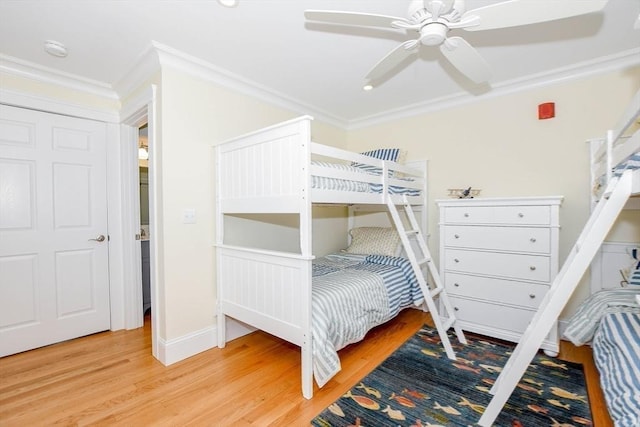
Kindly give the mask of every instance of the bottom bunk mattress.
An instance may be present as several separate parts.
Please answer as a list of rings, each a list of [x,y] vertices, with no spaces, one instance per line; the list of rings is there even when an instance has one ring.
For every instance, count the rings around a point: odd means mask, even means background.
[[[377,255],[333,254],[314,261],[313,268],[312,305],[312,322],[314,378],[320,387],[327,383],[341,368],[337,351],[352,343],[362,340],[370,329],[383,323],[396,316],[400,310],[409,306],[422,304],[423,296],[409,261],[403,258]]]
[[[600,373],[602,388],[604,392],[608,409],[616,427],[640,426],[640,314],[628,311],[623,311],[606,314],[602,319],[592,343],[595,363]]]

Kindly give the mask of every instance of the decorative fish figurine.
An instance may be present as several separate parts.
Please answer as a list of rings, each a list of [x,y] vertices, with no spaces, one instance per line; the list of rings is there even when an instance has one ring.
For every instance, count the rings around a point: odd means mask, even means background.
[[[571,419],[573,421],[580,424],[585,425],[592,425],[592,421],[588,419],[582,417],[576,416],[572,416]]]
[[[524,427],[524,426],[520,420],[514,419],[511,423],[511,427]]]
[[[473,368],[463,364],[453,363],[454,364],[452,365],[461,370],[465,370],[468,371],[473,372],[476,374],[480,374],[481,370],[480,368]]]
[[[399,410],[393,410],[388,404],[387,407],[381,412],[387,413],[391,419],[398,420],[404,420],[406,419],[402,412]]]
[[[528,405],[527,408],[534,412],[544,414],[548,413],[548,409],[537,405]]]
[[[416,406],[414,402],[407,398],[403,396],[397,395],[395,393],[391,393],[393,394],[389,397],[390,400],[394,400],[403,406],[412,408]]]
[[[484,406],[477,404],[475,404],[471,402],[461,395],[460,397],[463,400],[460,402],[458,402],[458,405],[463,406],[468,406],[474,411],[481,414],[484,412],[485,408]]]
[[[523,381],[528,383],[539,387],[543,387],[544,385],[544,383],[543,382],[539,382],[534,380],[530,378],[523,378]]]
[[[328,408],[329,411],[334,414],[340,417],[344,417],[345,415],[342,409],[336,403],[332,403]]]
[[[549,419],[554,423],[549,427],[575,427],[571,424],[565,423],[560,423],[556,420],[552,418]]]
[[[434,409],[439,410],[441,410],[450,415],[454,415],[458,416],[462,414],[454,408],[450,406],[443,407],[437,402],[435,402],[435,404]]]
[[[403,389],[402,393],[419,400],[429,399],[429,396],[423,393],[413,390],[409,390],[405,388],[406,389]]]
[[[367,409],[376,410],[380,409],[380,405],[375,401],[365,396],[359,395],[353,395],[349,390],[343,397],[352,399],[361,406]]]
[[[349,427],[362,427],[361,420],[358,416],[357,418],[356,416],[355,423],[348,426]]]
[[[499,373],[502,371],[502,367],[490,365],[482,364],[479,365],[479,366],[491,373]]]
[[[568,367],[563,363],[558,363],[548,360],[544,360],[539,363],[541,364],[550,367],[559,368],[564,370],[568,370]]]
[[[557,387],[550,387],[551,393],[557,396],[568,399],[572,400],[576,400],[580,401],[584,403],[587,403],[586,396],[581,396],[576,394]]]
[[[536,393],[540,396],[543,394],[543,390],[539,390],[534,388],[534,387],[524,384],[519,383],[518,382],[517,387],[529,392]]]
[[[490,393],[490,389],[489,387],[481,386],[475,386],[476,389],[485,393]]]
[[[365,384],[361,382],[357,387],[356,385],[356,389],[360,389],[364,390],[367,394],[374,396],[378,398],[381,398],[381,394],[377,389],[370,387],[366,386]]]
[[[495,381],[494,379],[487,378],[483,378],[482,381],[483,382],[487,384],[492,385],[496,382]]]
[[[437,353],[431,350],[427,349],[423,349],[420,351],[426,355],[437,358],[439,358],[441,357],[440,354]]]
[[[570,409],[570,404],[564,404],[561,402],[555,399],[549,399],[546,401],[553,405],[559,407],[566,409]]]

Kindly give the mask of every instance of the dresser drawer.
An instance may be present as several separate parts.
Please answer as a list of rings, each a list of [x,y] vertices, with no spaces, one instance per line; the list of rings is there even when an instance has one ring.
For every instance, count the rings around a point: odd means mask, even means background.
[[[550,261],[549,257],[538,255],[528,255],[493,252],[471,251],[446,248],[444,255],[444,270],[451,271],[481,274],[501,277],[548,282],[550,279]]]
[[[521,333],[524,332],[535,312],[514,307],[502,306],[486,302],[476,301],[451,296],[450,301],[454,309],[456,318],[462,321],[479,325]]]
[[[550,252],[551,233],[549,228],[496,227],[492,226],[481,227],[458,225],[448,225],[443,227],[444,233],[441,237],[444,241],[444,245],[450,247],[459,247],[509,251],[528,252],[546,254]]]
[[[549,288],[547,285],[506,280],[500,279],[446,272],[444,280],[447,293],[451,296],[464,296],[468,298],[521,306],[527,308],[536,309]]]
[[[551,215],[549,206],[454,206],[444,208],[444,218],[441,219],[446,223],[477,224],[502,224],[525,225],[548,225],[551,221]]]

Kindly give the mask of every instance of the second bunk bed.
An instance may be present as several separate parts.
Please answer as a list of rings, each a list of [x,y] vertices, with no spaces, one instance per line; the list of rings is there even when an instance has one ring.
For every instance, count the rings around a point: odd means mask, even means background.
[[[218,347],[226,346],[225,324],[227,316],[301,347],[302,393],[307,400],[313,396],[313,377],[320,387],[341,369],[337,351],[349,344],[361,340],[368,330],[393,318],[400,310],[412,306],[429,306],[450,358],[455,358],[446,334],[447,327],[454,326],[460,341],[464,342],[463,333],[455,326],[453,313],[448,324],[441,323],[432,297],[446,295],[435,279],[437,292],[425,284],[424,278],[415,274],[416,265],[432,268],[432,262],[427,247],[422,244],[425,258],[418,262],[404,235],[413,233],[421,238],[420,229],[407,231],[395,221],[402,230],[380,227],[352,228],[350,245],[345,250],[317,260],[312,251],[312,206],[317,204],[377,206],[399,216],[394,205],[403,205],[413,217],[411,206],[417,207],[426,214],[427,206],[426,161],[406,166],[397,162],[398,150],[377,150],[363,155],[311,142],[311,117],[305,116],[254,132],[216,146],[217,191],[216,200],[216,232]],[[225,222],[230,215],[293,215],[297,217],[299,251],[292,252],[229,244],[229,233],[243,233],[243,229],[231,231]],[[411,254],[400,258],[400,249]]]
[[[484,426],[491,426],[518,383],[552,324],[559,316],[619,215],[630,201],[640,197],[640,90],[632,99],[615,128],[607,132],[606,137],[598,141],[592,141],[591,160],[591,175],[594,193],[592,213],[560,271],[514,351],[491,390],[493,397],[477,424]],[[638,388],[640,360],[636,351],[640,346],[640,328],[634,315],[618,314],[630,322],[628,328],[620,328],[614,333],[623,335],[605,345],[619,346],[629,357],[624,360],[616,359],[613,365],[596,353],[596,357],[601,358],[597,363],[604,380],[603,385],[609,408],[615,408],[612,414],[622,421],[616,422],[616,426],[638,425]],[[635,305],[633,301],[640,291],[630,287],[622,298],[625,305]],[[611,384],[624,386],[613,390],[607,390]],[[617,350],[611,351],[615,359]],[[594,313],[590,311],[589,316],[593,317]],[[597,321],[591,317],[588,321]]]

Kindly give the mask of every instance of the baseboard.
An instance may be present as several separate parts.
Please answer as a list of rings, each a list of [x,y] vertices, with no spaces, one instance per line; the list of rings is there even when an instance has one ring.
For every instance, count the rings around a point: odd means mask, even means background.
[[[188,358],[197,354],[217,347],[217,326],[211,326],[195,332],[170,340],[159,339],[158,353],[160,362],[167,366]],[[227,341],[230,341],[255,331],[256,329],[228,317],[226,330]]]

